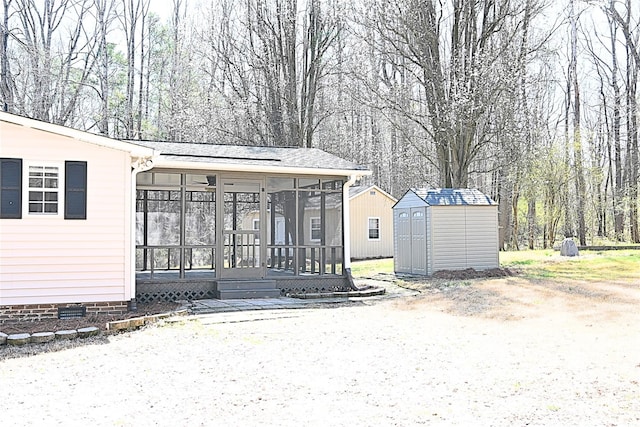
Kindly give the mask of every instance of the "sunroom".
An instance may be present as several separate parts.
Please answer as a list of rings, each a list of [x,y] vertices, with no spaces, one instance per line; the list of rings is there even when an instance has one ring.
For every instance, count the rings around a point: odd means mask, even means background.
[[[348,242],[348,222],[348,200],[345,196],[348,187],[357,177],[369,173],[360,167],[318,149],[230,146],[203,144],[144,142],[161,153],[149,170],[136,174],[136,294],[139,301],[209,298],[244,298],[277,296],[289,293],[345,289],[350,288]]]

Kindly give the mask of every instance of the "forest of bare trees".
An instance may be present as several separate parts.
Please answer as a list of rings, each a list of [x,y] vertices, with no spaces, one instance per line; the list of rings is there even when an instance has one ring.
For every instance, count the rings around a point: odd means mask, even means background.
[[[373,172],[372,181],[399,198],[409,187],[472,187],[489,194],[500,204],[500,249],[549,248],[566,236],[574,236],[583,244],[639,241],[638,73],[640,66],[640,2],[629,0],[241,0],[3,0],[0,21],[0,102],[4,111],[117,138],[207,142],[225,144],[318,147],[369,167]]]

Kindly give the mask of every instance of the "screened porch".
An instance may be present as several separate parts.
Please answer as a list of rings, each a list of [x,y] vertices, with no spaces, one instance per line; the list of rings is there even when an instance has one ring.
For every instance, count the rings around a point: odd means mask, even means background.
[[[137,174],[136,201],[136,281],[220,279],[326,278],[343,276],[344,241],[343,230],[343,177],[330,178],[324,177],[254,174],[238,174],[204,171],[153,170]]]

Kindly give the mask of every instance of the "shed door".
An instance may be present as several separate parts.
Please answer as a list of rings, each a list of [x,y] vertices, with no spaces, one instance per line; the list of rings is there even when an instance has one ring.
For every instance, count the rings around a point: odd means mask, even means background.
[[[411,211],[411,273],[425,275],[426,271],[427,252],[426,249],[426,233],[425,212],[425,208],[412,208]]]
[[[396,247],[394,260],[395,266],[395,271],[399,273],[411,273],[411,234],[410,209],[394,209],[395,221],[395,231]]]

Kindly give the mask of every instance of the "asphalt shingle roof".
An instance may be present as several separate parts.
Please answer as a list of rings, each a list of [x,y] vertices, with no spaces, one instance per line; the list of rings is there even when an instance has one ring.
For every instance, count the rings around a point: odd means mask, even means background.
[[[282,167],[286,167],[364,171],[366,168],[316,148],[278,147],[246,146],[223,145],[200,143],[188,143],[149,141],[131,141],[136,144],[155,149],[161,153],[161,157],[170,161],[242,165],[252,165]]]

